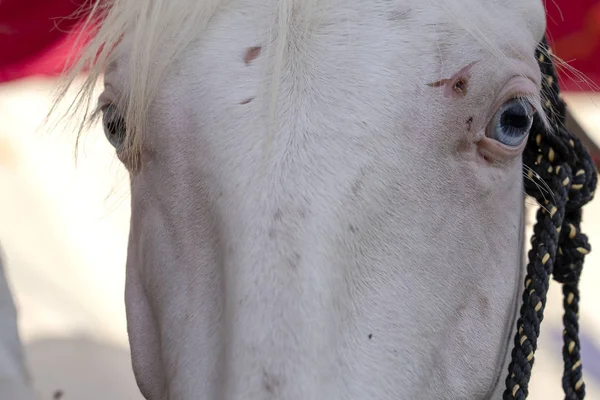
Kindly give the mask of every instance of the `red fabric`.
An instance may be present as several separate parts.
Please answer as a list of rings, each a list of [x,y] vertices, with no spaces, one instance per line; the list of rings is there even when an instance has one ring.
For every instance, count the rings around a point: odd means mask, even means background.
[[[26,77],[32,75],[52,75],[62,72],[67,56],[75,44],[76,34],[73,34],[86,15],[76,15],[85,0],[0,0],[0,83]]]
[[[68,18],[73,15],[86,0],[0,0],[0,83],[37,74],[48,75],[60,73],[64,66],[66,56],[74,43],[74,35],[65,33],[77,28],[85,15]],[[579,71],[584,74],[600,87],[600,0],[554,0],[547,3],[549,37],[555,53]],[[573,80],[566,73],[561,73],[563,90],[590,90],[589,86]]]
[[[561,89],[567,91],[591,91],[590,84],[594,87],[600,87],[600,0],[555,0],[546,2],[548,35],[554,53],[578,71],[582,73],[594,83],[585,83],[568,71],[558,71],[561,78]]]

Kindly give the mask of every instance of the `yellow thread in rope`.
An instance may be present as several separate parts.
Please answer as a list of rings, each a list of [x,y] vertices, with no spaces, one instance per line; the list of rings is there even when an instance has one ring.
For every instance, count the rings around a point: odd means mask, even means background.
[[[538,165],[540,164],[543,156],[540,153],[537,158],[535,164]],[[537,177],[537,174],[536,175]]]
[[[557,166],[556,169],[556,174],[558,175],[561,169],[561,166]]]
[[[557,229],[557,233],[560,233],[562,229],[562,228],[560,225]]]
[[[535,311],[538,312],[541,310],[542,306],[542,302],[540,301],[539,300],[535,307]]]
[[[525,283],[525,288],[528,288],[532,281],[531,279],[527,279]]]
[[[575,238],[577,231],[574,225],[573,224],[569,224],[570,231],[569,236],[570,240],[571,239]]]
[[[562,248],[563,247],[559,247],[558,249],[559,255],[563,255],[564,254]]]
[[[578,360],[572,367],[572,371],[573,371],[581,366],[581,360]]]
[[[554,167],[550,166],[547,171],[549,172],[547,173],[552,173],[553,172],[553,168]]]
[[[526,339],[527,341],[527,336],[525,335],[521,337],[520,342],[521,346],[525,341]]]
[[[570,305],[572,302],[574,298],[574,294],[573,293],[569,293],[568,297],[567,298],[567,303]]]
[[[549,260],[550,256],[547,252],[543,257],[542,260],[542,264],[547,264],[545,263]]]
[[[570,187],[575,190],[579,190],[583,188],[583,184],[574,184]]]
[[[527,357],[527,361],[531,361],[532,360],[534,356],[533,352],[530,352],[528,356]]]
[[[528,179],[532,180],[533,178],[533,173],[530,169],[527,174],[528,178]]]
[[[551,108],[551,104],[550,100],[547,100],[545,104],[546,109],[547,108]]]
[[[577,250],[579,252],[584,255],[586,255],[590,252],[588,250],[582,247],[578,247]]]
[[[517,383],[513,389],[512,393],[513,397],[516,396],[517,391],[520,389],[519,383],[518,385]]]
[[[537,59],[541,62],[543,62],[545,59],[543,54],[540,54],[539,58]]]
[[[539,146],[541,144],[542,138],[541,134],[538,134],[536,137],[536,144]]]
[[[554,148],[549,148],[548,157],[550,162],[553,162],[554,161],[555,153],[553,149]]]
[[[571,341],[568,346],[568,350],[570,354],[571,354],[574,349],[575,345],[575,342],[573,341]]]
[[[550,210],[550,214],[551,218],[557,211],[557,208],[555,206],[551,206],[553,207]]]
[[[585,171],[582,169],[581,169],[577,171],[576,176],[583,175],[585,174]]]
[[[570,138],[569,143],[571,147],[575,147],[575,142],[571,139]]]
[[[563,181],[563,183],[562,181],[563,186],[567,186],[570,182],[570,180],[567,176]]]
[[[583,379],[581,378],[575,385],[575,390],[579,390],[583,384]]]

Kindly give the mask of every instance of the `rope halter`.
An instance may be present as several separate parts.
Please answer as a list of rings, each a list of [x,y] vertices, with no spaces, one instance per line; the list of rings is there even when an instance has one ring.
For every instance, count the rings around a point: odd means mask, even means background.
[[[580,229],[583,206],[593,198],[597,182],[597,174],[591,157],[580,141],[565,128],[566,104],[561,98],[552,55],[545,37],[536,50],[536,55],[543,79],[542,96],[545,111],[549,119],[551,129],[547,129],[540,117],[536,115],[523,156],[523,164],[530,167],[525,182],[526,193],[535,198],[540,205],[531,242],[532,247],[528,254],[528,262],[521,307],[503,396],[504,400],[525,400],[528,395],[528,388],[551,276],[562,285],[564,313],[563,350],[564,366],[562,384],[566,400],[584,399],[585,391],[580,354],[578,315],[580,298],[578,285],[585,257],[591,250],[587,237]],[[544,193],[536,182],[545,182],[551,193]]]

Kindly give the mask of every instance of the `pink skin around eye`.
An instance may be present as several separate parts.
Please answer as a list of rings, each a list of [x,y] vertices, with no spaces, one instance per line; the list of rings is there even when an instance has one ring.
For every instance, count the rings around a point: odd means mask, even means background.
[[[526,137],[519,146],[508,146],[503,144],[492,138],[487,137],[486,132],[488,123],[485,127],[476,134],[475,141],[478,153],[482,160],[487,162],[502,161],[508,161],[520,155],[525,147],[527,142]],[[505,86],[493,108],[495,114],[505,102],[519,96],[525,96],[529,97],[539,91],[534,82],[527,78],[519,76],[514,78]]]

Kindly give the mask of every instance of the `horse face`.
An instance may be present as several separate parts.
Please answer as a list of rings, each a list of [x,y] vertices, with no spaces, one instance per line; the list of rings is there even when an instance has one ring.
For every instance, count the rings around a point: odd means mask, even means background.
[[[127,270],[126,302],[134,368],[142,392],[149,399],[396,399],[401,398],[496,399],[512,332],[522,269],[523,198],[521,153],[539,98],[540,75],[533,52],[545,29],[543,8],[539,1],[409,1],[311,1],[309,6],[238,1],[217,10],[165,70],[145,114],[146,123],[137,147],[127,147],[122,98],[136,94],[130,80],[138,73],[130,57],[136,40],[126,36],[105,79],[106,89],[101,98],[107,134],[131,172],[132,215]],[[152,55],[158,61],[169,48],[164,45]]]

